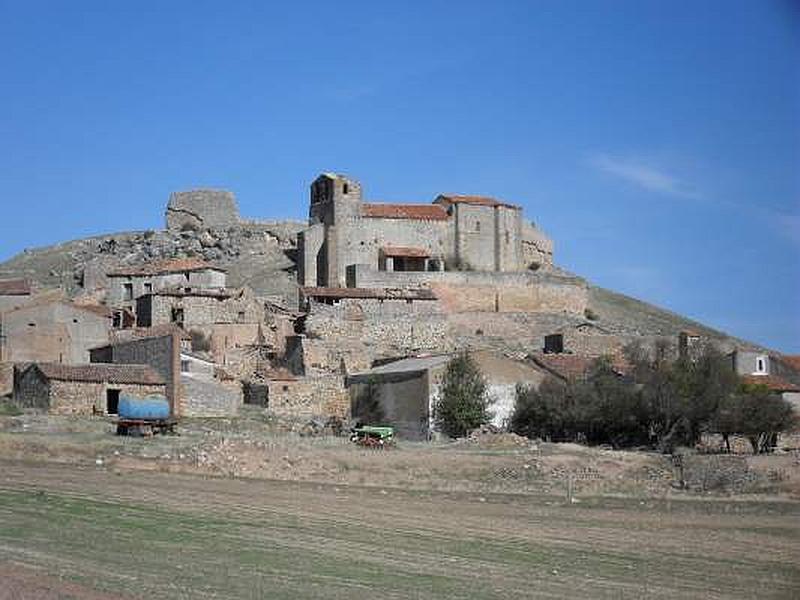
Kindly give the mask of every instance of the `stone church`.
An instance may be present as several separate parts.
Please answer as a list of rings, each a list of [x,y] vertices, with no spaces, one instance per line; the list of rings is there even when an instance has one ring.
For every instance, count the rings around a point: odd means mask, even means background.
[[[434,273],[448,271],[496,273],[529,272],[553,264],[553,242],[542,231],[523,218],[521,207],[489,197],[447,194],[438,195],[431,204],[396,204],[364,202],[360,182],[341,175],[325,173],[311,184],[309,226],[298,235],[298,281],[302,287],[360,287],[358,274],[377,272],[388,285],[392,280],[391,273],[403,273],[398,282],[414,282],[416,272],[421,282]],[[368,277],[371,282],[380,281],[381,277]]]

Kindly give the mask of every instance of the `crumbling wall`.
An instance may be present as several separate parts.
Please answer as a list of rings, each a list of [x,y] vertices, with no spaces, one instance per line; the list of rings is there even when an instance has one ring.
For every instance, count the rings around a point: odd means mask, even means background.
[[[169,230],[180,230],[185,228],[198,229],[224,229],[238,224],[240,220],[238,206],[233,193],[228,191],[207,189],[199,189],[190,191],[174,192],[170,196],[166,211],[166,225]]]
[[[268,382],[268,411],[278,416],[300,419],[336,416],[346,419],[349,415],[349,396],[344,386],[343,378],[335,376],[319,376],[290,380],[276,380]]]

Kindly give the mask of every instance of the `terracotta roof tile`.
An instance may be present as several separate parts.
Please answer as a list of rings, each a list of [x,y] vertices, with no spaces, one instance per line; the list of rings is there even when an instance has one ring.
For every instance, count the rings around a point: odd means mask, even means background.
[[[9,279],[5,280],[0,280],[0,295],[8,295],[12,296],[21,295],[30,295],[32,292],[31,282],[26,279]]]
[[[746,375],[741,378],[745,384],[766,386],[769,390],[777,392],[800,392],[800,387],[780,377],[773,375]]]
[[[366,203],[362,205],[362,216],[369,218],[403,219],[422,220],[446,220],[449,218],[447,212],[442,206],[433,204],[374,204]]]
[[[59,363],[35,363],[29,368],[36,368],[48,379],[64,381],[78,381],[85,382],[129,384],[162,385],[166,382],[163,377],[151,367],[146,365],[130,365],[97,363],[76,365]]]
[[[800,355],[783,355],[778,358],[783,362],[796,371],[800,372]]]
[[[426,250],[421,248],[397,246],[384,246],[381,250],[385,256],[394,257],[403,257],[426,258],[430,256],[430,253]]]
[[[496,207],[502,207],[518,209],[519,206],[501,201],[491,197],[472,195],[448,194],[440,194],[434,201],[434,203],[447,205],[452,204],[466,204],[479,206]]]
[[[203,260],[198,258],[186,258],[182,259],[171,259],[163,260],[132,266],[118,268],[107,273],[107,276],[113,277],[118,276],[135,276],[139,275],[143,276],[206,270],[212,269],[219,271],[224,271],[224,269],[218,268]]]

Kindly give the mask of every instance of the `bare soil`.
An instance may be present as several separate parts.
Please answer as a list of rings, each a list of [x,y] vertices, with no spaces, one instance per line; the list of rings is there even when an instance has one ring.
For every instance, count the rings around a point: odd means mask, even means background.
[[[506,435],[435,444],[400,443],[394,451],[361,450],[340,437],[301,437],[253,415],[242,420],[184,421],[181,436],[146,439],[118,438],[107,420],[25,416],[0,418],[0,582],[0,598],[208,598],[745,598],[793,598],[800,587],[800,569],[795,558],[800,547],[800,503],[792,490],[800,476],[800,462],[793,452],[771,457],[732,457],[735,475],[745,474],[748,488],[676,489],[676,469],[667,457],[645,452],[624,452],[566,444],[537,444]],[[714,481],[702,466],[693,477]]]

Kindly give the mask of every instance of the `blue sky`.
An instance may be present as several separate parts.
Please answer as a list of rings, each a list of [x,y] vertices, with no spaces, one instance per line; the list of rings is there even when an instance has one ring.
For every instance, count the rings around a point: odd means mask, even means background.
[[[800,354],[800,3],[785,1],[726,1],[328,2],[49,2],[0,0],[0,176],[3,192],[0,222],[0,261],[24,249],[104,232],[161,227],[169,191],[205,186],[233,189],[246,216],[305,219],[308,185],[320,171],[341,171],[360,179],[370,200],[427,202],[444,191],[492,195],[516,202],[557,241],[557,262],[596,283],[635,296],[776,349]]]

